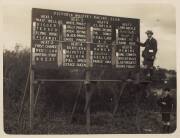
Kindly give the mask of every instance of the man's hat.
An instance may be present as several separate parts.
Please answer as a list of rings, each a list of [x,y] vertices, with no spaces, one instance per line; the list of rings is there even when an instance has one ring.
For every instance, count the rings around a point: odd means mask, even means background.
[[[148,30],[144,33],[148,34],[152,34],[153,36],[153,32],[150,30]]]

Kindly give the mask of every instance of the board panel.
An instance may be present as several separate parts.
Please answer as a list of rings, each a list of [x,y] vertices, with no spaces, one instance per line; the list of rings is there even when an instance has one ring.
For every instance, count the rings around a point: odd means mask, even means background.
[[[40,9],[32,8],[32,30],[31,63],[34,68],[51,69],[57,69],[62,67],[67,68],[113,68],[121,70],[137,70],[140,65],[140,49],[136,42],[139,37],[139,19],[126,18],[122,17],[109,16],[90,14],[79,13],[60,11],[52,10]]]

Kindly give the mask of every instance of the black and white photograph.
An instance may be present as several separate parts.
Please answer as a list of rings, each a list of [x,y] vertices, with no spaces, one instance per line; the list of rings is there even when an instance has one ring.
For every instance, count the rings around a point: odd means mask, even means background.
[[[176,5],[169,0],[165,2],[143,1],[138,0],[127,3],[119,0],[32,0],[3,0],[1,7],[2,13],[2,63],[2,88],[2,130],[5,135],[38,135],[101,134],[162,134],[165,136],[176,134],[178,124],[177,121],[177,88],[178,84],[177,79],[177,65],[176,23]]]

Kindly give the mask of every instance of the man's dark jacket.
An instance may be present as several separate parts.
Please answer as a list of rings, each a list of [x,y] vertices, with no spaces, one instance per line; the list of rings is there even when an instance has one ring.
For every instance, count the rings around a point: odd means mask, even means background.
[[[157,104],[161,107],[161,111],[164,112],[171,112],[172,110],[173,101],[172,97],[168,94],[166,97],[160,98],[157,102]],[[162,103],[162,102],[167,103],[165,105],[163,104]]]
[[[143,43],[141,43],[139,44],[143,47],[145,47],[144,52],[143,50],[142,56],[147,59],[152,59],[153,61],[155,57],[157,52],[157,43],[156,39],[152,38],[150,39],[152,40],[148,39]]]

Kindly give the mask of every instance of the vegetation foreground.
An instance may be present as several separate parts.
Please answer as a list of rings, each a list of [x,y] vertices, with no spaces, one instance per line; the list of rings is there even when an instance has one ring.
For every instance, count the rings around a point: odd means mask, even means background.
[[[34,129],[30,131],[29,126],[29,94],[26,98],[26,101],[22,117],[18,123],[18,116],[20,111],[20,107],[29,68],[29,49],[17,50],[12,51],[6,50],[3,53],[3,80],[4,88],[3,92],[4,100],[4,131],[9,134],[85,134],[87,133],[85,125],[85,114],[83,110],[85,102],[84,99],[84,92],[82,91],[75,114],[71,123],[70,119],[72,110],[79,84],[75,83],[47,84],[40,94],[35,111],[34,125]],[[114,106],[114,99],[111,90],[112,87],[114,87],[111,83],[107,84],[100,84],[100,90],[96,90],[95,94],[93,94],[91,108],[91,126],[90,133],[95,134],[119,134],[126,133],[130,134],[135,133],[161,133],[162,127],[160,110],[156,103],[162,92],[162,87],[165,87],[164,82],[167,78],[167,74],[171,75],[166,85],[172,89],[171,93],[176,104],[176,72],[172,70],[161,69],[155,70],[155,75],[151,90],[148,94],[142,91],[138,92],[133,91],[133,86],[128,87],[122,95],[120,99],[119,106],[117,113],[113,116],[112,113]],[[171,117],[171,132],[174,132],[176,128],[176,109],[175,107]],[[119,84],[115,84],[115,87],[119,88]],[[138,104],[135,97],[139,97]],[[64,72],[60,75],[67,75]]]

